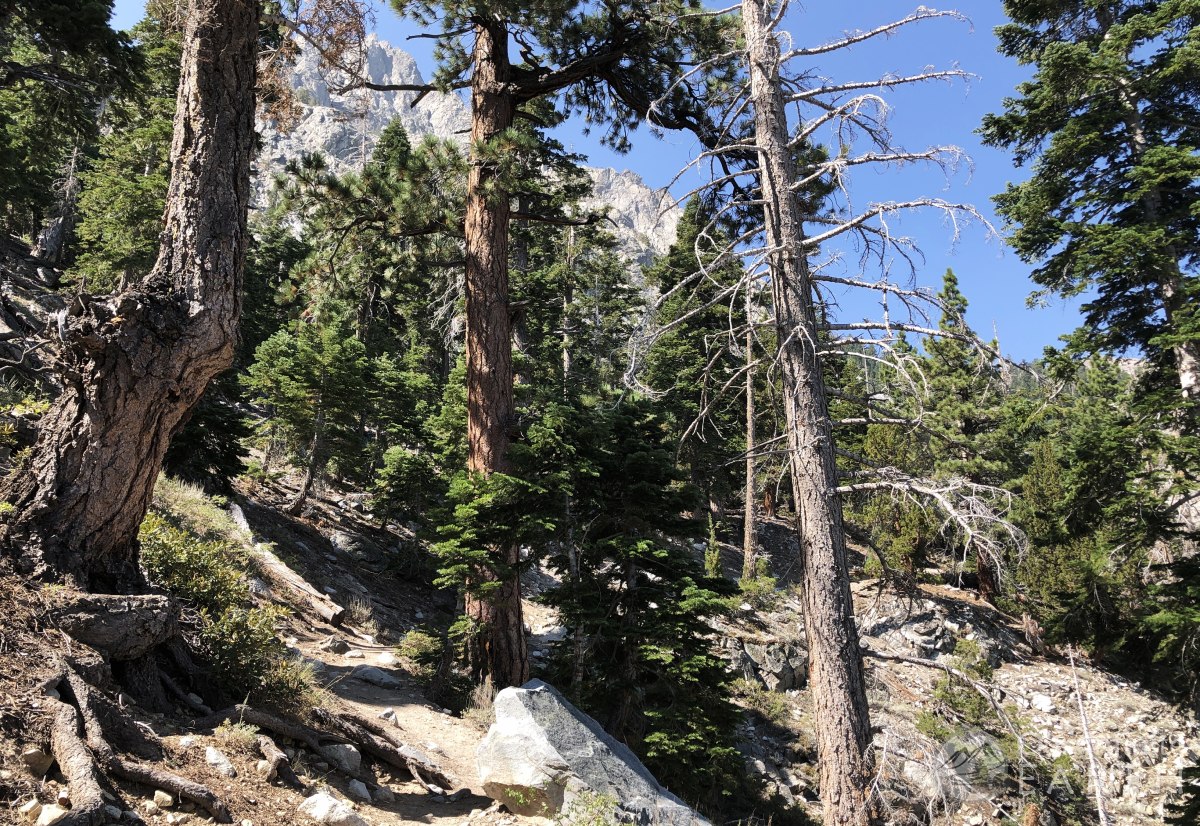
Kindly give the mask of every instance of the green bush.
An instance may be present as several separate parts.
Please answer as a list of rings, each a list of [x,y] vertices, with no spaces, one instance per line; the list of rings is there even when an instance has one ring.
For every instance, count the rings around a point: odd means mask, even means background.
[[[437,634],[421,629],[412,629],[402,637],[396,648],[398,654],[418,667],[422,675],[427,676],[431,675],[436,668],[442,655],[443,646],[442,639]]]
[[[242,578],[247,564],[246,549],[227,539],[202,539],[191,531],[172,524],[162,513],[149,512],[139,533],[142,562],[150,579],[166,587],[197,611],[198,619],[190,638],[229,700],[251,695],[263,700],[294,698],[297,679],[284,666],[284,646],[276,636],[275,627],[285,610],[275,606],[264,608],[250,607],[250,593]],[[196,521],[211,524],[208,518],[219,508],[210,500],[205,508],[190,507],[182,515],[176,511],[169,515],[176,521],[190,521],[199,514],[205,514]]]

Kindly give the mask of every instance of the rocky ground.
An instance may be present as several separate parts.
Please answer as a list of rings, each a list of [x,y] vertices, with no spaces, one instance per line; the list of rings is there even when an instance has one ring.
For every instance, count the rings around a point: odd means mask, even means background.
[[[1014,620],[953,587],[921,586],[902,592],[866,579],[855,584],[856,605],[868,666],[882,789],[894,823],[980,824],[1068,822],[1063,813],[1083,799],[1085,817],[1095,810],[1086,778],[1094,761],[1111,823],[1137,826],[1161,823],[1164,803],[1177,791],[1181,766],[1199,762],[1200,728],[1193,716],[1077,657],[1074,669],[1065,652],[1034,654]],[[305,608],[295,609],[279,632],[296,655],[309,661],[328,694],[327,707],[373,721],[454,779],[453,788],[437,788],[353,750],[318,748],[279,738],[305,791],[293,789],[270,773],[251,731],[235,726],[194,730],[185,718],[137,713],[140,724],[161,735],[169,769],[210,785],[226,801],[241,826],[276,826],[320,822],[383,826],[398,823],[505,824],[546,821],[509,813],[484,794],[475,755],[489,725],[487,703],[457,715],[426,698],[426,673],[398,654],[395,645],[411,628],[444,628],[453,616],[453,597],[430,587],[423,551],[405,527],[382,531],[368,524],[361,494],[325,492],[300,518],[285,517],[277,507],[291,491],[269,485],[243,489],[240,507],[249,542],[271,542],[280,559],[345,614],[335,626]],[[786,582],[794,569],[785,527],[768,523],[762,534],[772,548],[781,590],[745,603],[719,630],[748,715],[742,731],[747,764],[787,804],[817,813],[804,635],[798,597]],[[11,725],[36,705],[49,702],[38,681],[49,664],[13,659],[28,644],[6,634],[0,642],[0,720],[5,736],[0,753],[0,822],[52,824],[63,789],[61,776],[37,756],[44,732],[15,732]],[[993,672],[976,687],[990,697],[988,719],[969,724],[936,716],[947,709],[937,690],[965,641],[975,645]],[[158,825],[206,822],[206,813],[144,785],[124,784],[108,790],[115,818]],[[535,661],[564,633],[546,607],[527,604]],[[29,616],[11,627],[59,639],[52,628],[38,627],[38,605],[28,603]],[[261,599],[290,598],[269,582],[250,582]],[[525,586],[531,595],[552,581],[550,572],[534,571]],[[928,719],[944,720],[944,730],[930,732]],[[1034,800],[1041,819],[1027,820]],[[737,551],[725,549],[732,567]]]

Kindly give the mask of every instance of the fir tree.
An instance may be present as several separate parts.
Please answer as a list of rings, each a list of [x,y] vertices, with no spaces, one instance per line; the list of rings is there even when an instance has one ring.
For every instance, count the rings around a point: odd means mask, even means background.
[[[737,485],[731,460],[739,452],[738,437],[743,431],[743,413],[736,393],[725,386],[742,367],[730,347],[730,330],[741,321],[730,312],[732,290],[742,279],[742,270],[735,264],[710,266],[727,242],[723,237],[704,235],[709,218],[701,201],[695,198],[687,204],[676,231],[676,239],[666,254],[645,270],[645,282],[666,297],[657,309],[656,323],[665,327],[646,355],[642,380],[662,394],[662,408],[679,451],[679,461],[689,472],[692,480],[705,494],[711,508],[720,514],[724,502]]]
[[[1018,86],[1018,96],[1005,101],[1006,112],[985,118],[982,133],[989,144],[1013,149],[1018,164],[1033,163],[1029,181],[1011,185],[996,200],[999,212],[1013,225],[1012,244],[1023,259],[1037,265],[1032,277],[1048,291],[1069,296],[1095,291],[1084,306],[1086,324],[1075,336],[1073,346],[1083,353],[1143,352],[1161,384],[1165,378],[1191,400],[1200,392],[1200,317],[1196,310],[1200,293],[1194,263],[1200,249],[1200,121],[1197,111],[1200,72],[1195,71],[1195,46],[1200,14],[1190,3],[1130,0],[1033,2],[1008,0],[1004,7],[1013,22],[997,28],[1001,52],[1036,68],[1033,79]]]
[[[172,138],[175,95],[178,84],[180,51],[179,36],[159,22],[148,18],[133,30],[146,67],[137,84],[128,92],[107,102],[102,121],[105,133],[99,140],[99,155],[83,175],[83,190],[79,200],[77,235],[83,249],[71,273],[90,292],[107,292],[137,280],[148,271],[156,255],[168,181],[168,157]]]
[[[943,335],[930,337],[925,346],[928,354],[926,361],[929,387],[929,424],[937,438],[929,447],[933,455],[933,473],[943,477],[958,477],[977,484],[995,484],[999,482],[1000,465],[994,455],[993,443],[999,404],[999,389],[991,360],[974,343],[974,336],[966,322],[967,300],[958,287],[957,276],[948,268],[938,297],[942,313],[938,326]],[[980,595],[992,602],[1000,592],[1003,560],[995,558],[985,545],[980,544],[974,561]],[[950,552],[957,555],[957,549],[951,546]]]
[[[333,461],[343,474],[359,469],[363,449],[360,419],[365,391],[368,365],[363,344],[351,335],[347,314],[334,307],[298,324],[296,331],[280,331],[260,345],[245,381],[256,402],[267,406],[269,437],[303,463],[304,475],[299,492],[287,509],[296,514],[303,508],[312,485]]]

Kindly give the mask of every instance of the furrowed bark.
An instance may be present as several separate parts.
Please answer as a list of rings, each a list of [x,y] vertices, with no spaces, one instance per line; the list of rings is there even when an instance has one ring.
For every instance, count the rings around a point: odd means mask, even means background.
[[[771,14],[764,0],[746,0],[741,8],[748,53],[767,241],[770,248],[769,267],[784,395],[788,452],[801,550],[804,615],[810,652],[809,662],[820,769],[820,793],[826,826],[871,826],[879,821],[870,793],[873,772],[870,726],[858,637],[853,615],[831,422],[818,353],[817,320],[812,301],[812,282],[805,253],[802,219],[790,187],[796,178],[779,75],[779,46],[771,29]]]
[[[39,439],[23,472],[13,474],[0,492],[13,507],[0,530],[0,541],[25,575],[69,578],[87,589],[120,591],[140,585],[135,539],[171,436],[181,427],[211,379],[231,363],[239,318],[253,132],[258,0],[195,0],[185,37],[171,160],[171,177],[158,260],[149,276],[137,285],[105,300],[77,297],[64,324],[63,349],[64,390],[43,419]]]
[[[468,471],[484,475],[509,470],[507,455],[514,420],[512,342],[508,279],[509,200],[488,153],[494,150],[493,140],[514,123],[515,101],[508,87],[510,72],[507,30],[496,22],[477,22],[475,31],[474,68],[472,79],[472,162],[469,174],[465,221],[466,273],[466,335],[468,411]],[[519,579],[513,573],[485,600],[472,593],[469,582],[464,608],[479,630],[468,643],[468,656],[475,676],[490,675],[497,689],[526,682],[529,676],[527,643],[524,636]],[[500,568],[519,563],[519,548],[513,547],[497,551]],[[477,571],[475,577],[484,581],[495,576],[493,571]]]

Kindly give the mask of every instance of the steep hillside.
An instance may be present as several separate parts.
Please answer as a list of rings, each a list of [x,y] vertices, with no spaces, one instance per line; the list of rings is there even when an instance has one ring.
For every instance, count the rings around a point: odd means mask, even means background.
[[[325,695],[309,718],[370,723],[420,759],[444,786],[371,753],[322,739],[318,744],[248,710],[230,727],[194,696],[171,715],[138,713],[143,726],[154,732],[172,770],[212,787],[231,809],[234,822],[267,826],[313,822],[299,807],[320,791],[342,801],[368,824],[525,822],[483,794],[476,755],[491,714],[486,695],[459,696],[463,711],[452,711],[429,697],[434,664],[419,644],[448,626],[456,608],[452,594],[431,587],[428,553],[407,528],[378,529],[361,513],[366,500],[357,492],[326,490],[297,519],[281,512],[292,491],[285,481],[242,484],[226,526],[254,554],[268,551],[291,572],[287,580],[260,559],[248,583],[259,604],[285,604],[291,613],[276,628],[294,658],[306,664]],[[901,593],[878,581],[864,579],[855,586],[856,609],[867,658],[882,792],[894,824],[1094,823],[1095,804],[1088,778],[1094,760],[1110,822],[1139,826],[1162,823],[1164,805],[1178,794],[1180,768],[1199,762],[1200,727],[1194,717],[1090,663],[1033,652],[1012,619],[955,588],[925,586]],[[794,561],[784,525],[770,522],[762,529],[781,588],[740,605],[719,627],[719,644],[748,713],[740,735],[746,763],[778,805],[816,817],[816,781],[804,635],[798,596],[786,583]],[[13,726],[44,703],[38,681],[54,659],[49,653],[44,663],[4,662],[6,705],[0,710],[12,739],[1,755],[0,779],[11,822],[21,822],[15,809],[36,799],[49,808],[64,790],[56,770],[33,778],[27,766],[39,750],[39,729],[18,733]],[[194,805],[138,783],[111,789],[111,804],[123,819],[173,826],[203,817]],[[533,600],[556,574],[542,569],[526,576],[527,613],[535,662],[565,636],[552,611]],[[54,592],[15,595],[18,584],[7,579],[6,603],[21,606],[12,631],[53,626]],[[173,493],[159,500],[159,508],[195,510],[194,493],[168,485]],[[255,739],[265,732],[281,745],[288,762],[266,761]],[[734,546],[723,546],[727,562],[737,558]]]

